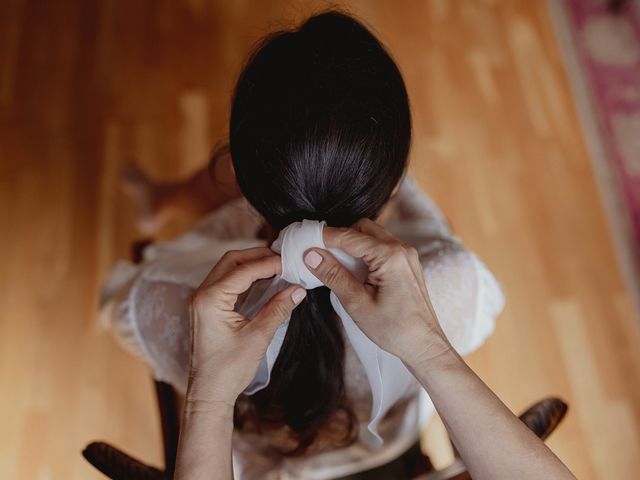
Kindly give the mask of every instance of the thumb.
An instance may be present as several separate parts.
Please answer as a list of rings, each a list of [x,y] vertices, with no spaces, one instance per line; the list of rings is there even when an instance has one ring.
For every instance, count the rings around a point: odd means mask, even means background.
[[[313,248],[307,251],[304,257],[304,262],[312,273],[326,286],[336,295],[344,307],[348,310],[350,306],[355,304],[356,302],[361,303],[361,299],[368,295],[363,284],[357,279],[327,250]]]
[[[268,335],[270,340],[278,327],[291,316],[292,311],[306,297],[306,290],[298,285],[293,285],[279,292],[270,299],[259,311],[248,325],[252,329],[262,330]]]

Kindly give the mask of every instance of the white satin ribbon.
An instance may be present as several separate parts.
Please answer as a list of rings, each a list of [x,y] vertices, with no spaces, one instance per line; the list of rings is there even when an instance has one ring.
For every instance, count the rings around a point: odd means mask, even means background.
[[[384,443],[377,430],[379,423],[388,411],[407,391],[413,377],[399,358],[380,348],[365,335],[346,311],[335,294],[331,291],[330,298],[331,304],[342,322],[347,337],[365,370],[372,391],[372,408],[371,417],[367,429],[371,437],[363,440],[373,447],[378,447]],[[270,248],[281,255],[282,269],[281,275],[274,277],[263,292],[249,293],[237,308],[249,319],[276,293],[291,284],[298,284],[309,290],[324,285],[307,268],[303,260],[304,251],[313,247],[327,249],[324,243],[322,233],[325,222],[305,220],[291,224],[284,229]],[[256,375],[244,392],[248,396],[265,388],[269,383],[273,367],[283,342],[289,323],[289,318],[277,330],[260,365]],[[360,259],[351,256],[339,249],[327,248],[352,274],[362,281],[367,277],[368,271],[366,264]]]

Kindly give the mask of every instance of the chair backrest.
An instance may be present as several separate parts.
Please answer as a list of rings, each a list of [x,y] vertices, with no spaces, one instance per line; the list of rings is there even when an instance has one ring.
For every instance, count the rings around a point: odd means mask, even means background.
[[[179,396],[170,384],[154,380],[157,401],[162,430],[165,465],[164,471],[142,463],[113,446],[103,442],[92,442],[81,453],[91,464],[108,477],[115,480],[168,480],[173,478],[179,435],[180,419]],[[568,405],[561,399],[554,397],[548,397],[531,406],[519,416],[520,420],[542,440],[546,439],[558,426],[568,411]],[[466,480],[471,478],[454,446],[456,458],[454,464],[442,470],[430,472],[415,478],[414,480]],[[143,259],[144,248],[151,243],[150,239],[134,243],[130,252],[133,263],[140,263]],[[431,467],[430,461],[426,458],[408,458],[409,462],[419,465],[426,463]],[[422,455],[419,450],[412,449],[402,456],[407,457],[416,457]]]

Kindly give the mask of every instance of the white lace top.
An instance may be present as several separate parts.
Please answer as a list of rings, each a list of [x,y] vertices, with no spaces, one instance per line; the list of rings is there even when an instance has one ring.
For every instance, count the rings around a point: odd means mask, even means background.
[[[189,326],[188,303],[191,295],[225,251],[267,244],[255,236],[262,223],[261,218],[244,199],[238,199],[209,214],[194,228],[171,242],[155,243],[144,249],[144,263],[137,266],[122,260],[115,266],[103,288],[101,320],[128,350],[146,360],[157,379],[170,383],[180,392],[186,392],[189,362]],[[385,227],[404,242],[413,245],[418,251],[424,271],[426,285],[439,321],[455,349],[463,355],[477,349],[493,331],[495,319],[504,306],[504,298],[499,285],[483,263],[452,234],[444,218],[435,205],[407,175],[383,215]],[[273,453],[268,436],[234,432],[234,468],[237,479],[297,478],[314,479],[332,478],[372,468],[393,460],[417,440],[420,430],[436,411],[417,381],[403,399],[390,411],[379,425],[378,431],[384,442],[381,448],[372,450],[359,440],[348,447],[324,451],[299,458],[284,458]],[[371,394],[364,370],[349,344],[345,342],[345,386],[347,398],[364,432],[371,415]],[[251,288],[261,288],[259,282]]]

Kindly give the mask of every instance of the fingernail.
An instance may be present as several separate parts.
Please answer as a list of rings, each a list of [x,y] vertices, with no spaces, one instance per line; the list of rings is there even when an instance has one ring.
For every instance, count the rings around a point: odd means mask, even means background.
[[[291,295],[292,301],[293,299],[294,304],[298,304],[305,298],[306,294],[306,290],[302,288],[299,288],[294,291]]]
[[[319,266],[323,259],[318,253],[312,250],[313,251],[308,252],[304,258],[305,263],[310,266],[310,267],[315,269]]]

